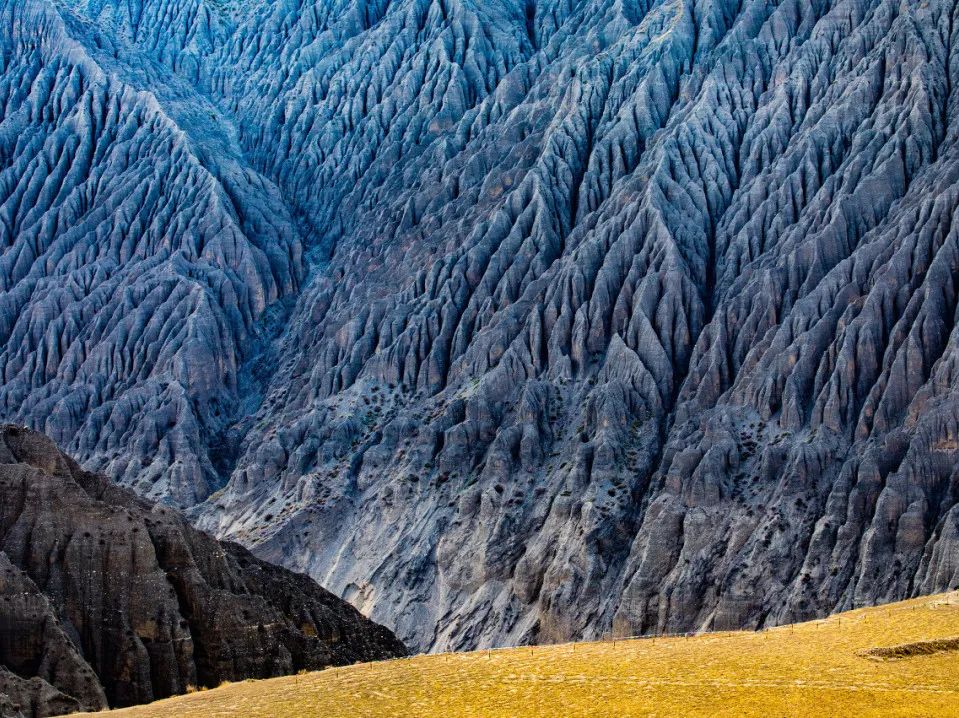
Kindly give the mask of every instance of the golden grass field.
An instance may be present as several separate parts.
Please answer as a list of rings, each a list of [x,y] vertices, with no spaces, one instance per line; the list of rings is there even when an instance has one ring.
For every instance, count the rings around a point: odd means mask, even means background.
[[[691,638],[666,638],[565,645],[419,657],[322,671],[293,677],[239,683],[107,714],[112,718],[217,718],[234,715],[252,718],[337,717],[468,718],[500,717],[559,718],[585,716],[824,716],[959,716],[959,641],[948,640],[959,636],[959,592],[841,614],[828,619],[752,633],[707,634]],[[895,659],[868,658],[863,651],[918,643],[883,653],[908,656]]]

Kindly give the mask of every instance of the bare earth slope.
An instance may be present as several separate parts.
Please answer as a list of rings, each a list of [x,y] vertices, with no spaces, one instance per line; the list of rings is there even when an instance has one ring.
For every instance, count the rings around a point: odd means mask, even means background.
[[[277,676],[296,671],[404,655],[405,649],[389,631],[363,618],[352,608],[305,577],[260,561],[236,544],[222,543],[194,529],[174,510],[154,507],[100,476],[85,472],[42,434],[2,425],[0,437],[0,714],[37,716],[145,702],[184,692],[188,686],[219,685],[222,681]]]
[[[198,524],[316,578],[420,648],[466,647],[696,628],[756,627],[959,585],[959,411],[956,324],[959,238],[952,223],[959,196],[957,2],[878,0],[285,0],[243,3],[208,0],[0,0],[3,48],[0,91],[0,413],[48,431],[84,461],[150,496],[193,508]]]
[[[830,718],[834,716],[881,717],[959,717],[959,652],[955,645],[959,630],[959,594],[950,594],[847,613],[822,621],[772,629],[758,633],[735,633],[497,650],[479,653],[424,656],[267,681],[238,684],[109,715],[121,718],[217,718],[241,714],[253,718],[292,718],[312,711],[331,718],[377,718],[414,716],[418,718],[588,718],[659,716]],[[887,650],[905,642],[924,646],[944,644],[952,636],[952,649],[889,659],[869,657],[870,651]]]

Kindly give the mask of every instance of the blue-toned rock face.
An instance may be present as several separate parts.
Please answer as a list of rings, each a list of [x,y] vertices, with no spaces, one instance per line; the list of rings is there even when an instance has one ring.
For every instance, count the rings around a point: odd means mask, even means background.
[[[959,347],[956,336],[959,242],[952,219],[959,203],[959,3],[954,0],[275,0],[0,0],[0,416],[44,430],[86,463],[145,495],[188,508],[199,525],[318,579],[421,650],[628,633],[763,625],[959,585]]]

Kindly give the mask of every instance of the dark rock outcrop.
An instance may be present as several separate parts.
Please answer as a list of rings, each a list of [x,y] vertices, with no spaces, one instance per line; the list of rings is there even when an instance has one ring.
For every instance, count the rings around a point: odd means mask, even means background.
[[[25,429],[0,426],[0,693],[8,706],[19,705],[24,715],[43,715],[140,703],[184,692],[188,686],[216,686],[222,681],[287,674],[295,671],[403,655],[406,649],[389,631],[373,623],[306,577],[262,562],[235,544],[221,543],[191,527],[175,510],[154,507],[96,474],[85,472],[45,437]],[[0,703],[0,714],[17,714]]]
[[[959,333],[959,128],[959,4],[954,0],[218,0],[0,0],[0,414],[47,431],[83,461],[148,496],[191,509],[199,525],[313,576],[418,647],[442,648],[708,627],[758,626],[956,586],[959,581]]]

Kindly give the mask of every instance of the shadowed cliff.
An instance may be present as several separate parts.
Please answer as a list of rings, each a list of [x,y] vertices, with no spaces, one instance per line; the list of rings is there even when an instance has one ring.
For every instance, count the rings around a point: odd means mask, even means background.
[[[85,472],[44,436],[11,425],[0,427],[0,691],[9,705],[0,703],[0,713],[17,705],[24,715],[43,715],[140,703],[184,692],[190,686],[215,686],[224,681],[272,676],[405,654],[404,647],[389,631],[369,621],[306,577],[263,563],[235,544],[221,543],[190,527],[174,510],[152,506],[100,476]]]

